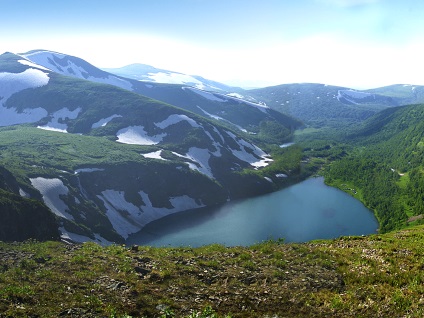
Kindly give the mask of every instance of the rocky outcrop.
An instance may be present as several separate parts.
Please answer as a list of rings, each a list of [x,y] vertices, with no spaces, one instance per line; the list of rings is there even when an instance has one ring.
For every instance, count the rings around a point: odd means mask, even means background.
[[[60,239],[58,228],[55,217],[49,209],[43,204],[35,200],[26,199],[14,194],[1,190],[0,191],[0,241],[21,241],[29,239],[35,239],[41,241],[52,240],[56,240]]]
[[[41,241],[52,240],[59,240],[60,236],[56,219],[52,212],[42,203],[38,201],[24,198],[17,194],[19,191],[18,183],[10,172],[2,167],[0,167],[0,241],[21,241],[29,239],[33,239]]]

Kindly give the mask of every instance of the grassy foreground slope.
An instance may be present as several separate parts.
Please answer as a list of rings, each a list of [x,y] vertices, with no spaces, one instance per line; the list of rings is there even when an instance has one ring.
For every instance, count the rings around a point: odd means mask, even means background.
[[[7,244],[0,244],[0,317],[226,317],[377,317],[422,317],[424,313],[423,286],[424,226],[418,226],[396,232],[366,237],[343,237],[329,241],[318,241],[301,244],[282,244],[278,242],[267,242],[249,247],[236,247],[226,248],[217,244],[200,248],[157,248],[147,247],[129,248],[115,245],[103,248],[93,243],[86,243],[82,245],[65,245],[60,242]]]

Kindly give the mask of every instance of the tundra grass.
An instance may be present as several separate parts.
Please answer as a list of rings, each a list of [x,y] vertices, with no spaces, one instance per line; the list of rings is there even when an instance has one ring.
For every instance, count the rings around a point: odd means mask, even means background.
[[[268,241],[249,247],[225,247],[221,245],[213,245],[197,248],[184,247],[178,248],[129,247],[116,245],[101,247],[93,243],[78,245],[68,245],[50,242],[45,243],[29,242],[0,245],[0,317],[229,317],[422,317],[424,313],[424,244],[424,226],[416,226],[396,232],[365,237],[342,237],[337,239],[298,244],[284,244],[280,241]]]

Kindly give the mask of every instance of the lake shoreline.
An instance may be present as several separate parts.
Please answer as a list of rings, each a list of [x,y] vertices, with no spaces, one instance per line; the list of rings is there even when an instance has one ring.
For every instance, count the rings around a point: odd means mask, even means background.
[[[216,209],[199,209],[181,212],[171,215],[148,224],[139,232],[130,236],[127,240],[126,244],[148,245],[153,246],[189,246],[193,247],[217,243],[229,246],[247,246],[271,239],[283,238],[287,242],[306,242],[311,240],[333,238],[342,236],[374,234],[379,225],[373,213],[359,201],[346,193],[336,188],[326,185],[322,176],[308,178],[301,182],[275,192],[261,196],[229,203]]]

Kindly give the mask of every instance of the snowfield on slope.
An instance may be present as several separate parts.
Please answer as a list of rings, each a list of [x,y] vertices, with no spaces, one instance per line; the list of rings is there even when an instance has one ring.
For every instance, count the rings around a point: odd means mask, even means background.
[[[109,246],[113,244],[115,243],[105,239],[100,235],[96,233],[94,234],[95,238],[96,239],[92,239],[89,237],[73,233],[68,231],[63,227],[58,227],[61,232],[61,238],[66,240],[70,240],[70,241],[79,243],[90,242],[95,242],[103,246]]]
[[[256,146],[248,142],[243,139],[238,139],[234,134],[229,131],[226,131],[229,136],[235,141],[236,141],[240,148],[240,150],[232,149],[233,154],[238,158],[243,161],[247,162],[255,168],[264,167],[270,164],[273,160],[262,150]]]
[[[115,76],[105,73],[105,77],[92,76],[89,71],[71,61],[69,56],[60,53],[49,51],[37,51],[27,54],[20,55],[23,57],[32,62],[47,68],[55,72],[68,76],[70,76],[88,80],[95,82],[112,85],[128,90],[132,91],[133,89],[132,85],[130,82]]]
[[[121,115],[113,114],[115,115],[110,116],[106,118],[101,119],[97,122],[93,123],[91,129],[92,127],[92,129],[106,126],[109,122],[115,118],[119,118],[123,116]]]
[[[54,213],[60,217],[65,218],[69,220],[74,220],[73,216],[68,213],[69,209],[67,205],[63,201],[60,197],[62,195],[67,195],[69,191],[67,187],[63,183],[60,179],[57,178],[49,179],[41,177],[35,178],[30,178],[30,181],[33,187],[37,189],[41,193],[44,202]]]
[[[41,87],[47,85],[49,81],[49,77],[48,74],[40,70],[30,68],[20,73],[12,73],[4,72],[0,73],[0,126],[7,126],[11,125],[35,122],[43,118],[48,114],[46,110],[42,108],[37,108],[33,109],[29,108],[24,109],[22,112],[18,112],[16,108],[6,108],[5,106],[6,102],[12,95],[25,89]]]
[[[342,102],[341,99],[345,99],[349,102],[356,105],[357,105],[361,104],[356,101],[359,100],[369,97],[374,95],[373,94],[362,92],[357,91],[353,90],[338,90],[337,100],[341,102]]]
[[[225,98],[221,98],[217,97],[215,93],[208,92],[200,89],[198,89],[191,87],[182,87],[183,90],[189,90],[201,96],[206,99],[213,101],[223,102],[227,102],[228,100]]]
[[[165,133],[153,136],[149,136],[145,130],[143,126],[130,126],[122,129],[117,132],[117,142],[126,144],[147,145],[154,145],[160,143],[167,134]]]
[[[169,161],[166,159],[161,157],[162,151],[163,150],[157,150],[159,151],[149,153],[141,154],[143,157],[152,159],[156,159],[160,160]]]
[[[137,232],[143,228],[146,224],[173,213],[196,208],[203,207],[204,205],[196,203],[194,199],[186,195],[168,198],[173,208],[161,208],[153,207],[151,202],[147,193],[140,191],[139,194],[145,204],[139,207],[125,200],[125,194],[123,191],[109,190],[105,190],[97,197],[102,200],[106,208],[106,214],[116,232],[125,239],[127,239],[129,235]]]
[[[193,85],[200,89],[201,89],[205,88],[204,84],[198,80],[193,77],[189,75],[178,73],[174,73],[168,72],[170,73],[160,72],[154,73],[150,72],[152,73],[148,73],[142,81],[152,81],[157,83],[174,84],[183,84],[181,85],[188,84]]]
[[[25,59],[26,60],[18,60],[19,63],[23,65],[29,66],[33,68],[39,69],[47,71],[52,71],[50,70],[49,69],[42,66],[34,63],[30,61]]]
[[[170,126],[178,123],[182,121],[184,121],[188,122],[191,126],[195,128],[199,128],[203,126],[198,124],[195,120],[185,115],[176,114],[172,114],[166,119],[161,122],[155,123],[154,124],[157,128],[165,129]]]
[[[71,111],[66,107],[55,112],[51,115],[51,119],[50,122],[43,126],[38,126],[36,127],[45,130],[55,131],[60,132],[67,133],[67,129],[68,127],[66,123],[62,123],[68,119],[76,119],[82,108],[78,108],[72,111]]]
[[[195,147],[191,147],[186,155],[186,158],[191,160],[197,163],[198,165],[188,163],[190,168],[190,169],[199,171],[199,172],[204,174],[213,179],[215,179],[214,178],[211,167],[210,168],[209,161],[211,155],[210,151],[207,149],[203,149]]]
[[[4,72],[0,73],[0,95],[3,99],[0,101],[4,104],[10,96],[16,93],[25,89],[41,87],[47,85],[49,81],[49,77],[48,74],[40,70],[29,68],[23,72],[19,73],[14,73]]]

